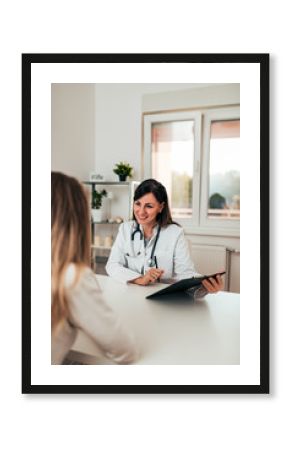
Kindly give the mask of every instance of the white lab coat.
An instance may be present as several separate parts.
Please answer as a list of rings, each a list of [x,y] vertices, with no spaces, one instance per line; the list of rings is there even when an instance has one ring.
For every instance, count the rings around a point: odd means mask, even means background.
[[[132,234],[136,227],[136,223],[132,221],[121,223],[117,237],[113,245],[106,267],[107,273],[113,278],[121,282],[126,283],[144,274],[144,268],[148,267],[148,263],[157,233],[157,226],[156,226],[152,237],[145,247],[144,242],[139,232],[135,234],[133,241]],[[157,259],[158,268],[163,269],[164,273],[161,278],[161,282],[166,283],[171,283],[176,281],[194,276],[199,276],[195,269],[190,257],[188,246],[182,227],[174,224],[171,224],[161,229],[154,253]],[[141,224],[140,228],[143,233]]]

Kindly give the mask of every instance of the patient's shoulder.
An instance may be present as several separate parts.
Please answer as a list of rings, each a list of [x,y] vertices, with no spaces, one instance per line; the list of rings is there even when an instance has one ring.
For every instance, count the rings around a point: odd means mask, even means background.
[[[86,278],[91,276],[92,272],[90,268],[82,264],[70,263],[67,267],[64,277],[64,284],[66,289],[69,289],[75,287],[82,280],[86,279]]]

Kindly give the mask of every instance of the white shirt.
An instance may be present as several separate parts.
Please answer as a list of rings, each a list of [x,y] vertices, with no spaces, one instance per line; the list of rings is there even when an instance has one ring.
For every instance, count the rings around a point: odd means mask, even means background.
[[[64,322],[60,330],[52,335],[51,348],[51,354],[52,364],[61,364],[69,351],[75,340],[79,329],[83,331],[91,337],[99,348],[104,360],[108,359],[117,363],[126,364],[134,361],[137,357],[137,352],[134,340],[132,336],[124,327],[116,314],[103,299],[102,293],[94,273],[88,268],[84,269],[76,285],[74,282],[75,276],[75,264],[70,264],[66,272],[65,281],[66,292],[69,306],[69,320]]]
[[[144,274],[144,268],[148,267],[148,262],[150,258],[157,232],[157,225],[154,229],[153,235],[146,246],[144,246],[144,239],[139,232],[134,235],[134,240],[132,240],[132,234],[136,229],[136,221],[129,221],[120,225],[118,234],[112,248],[111,253],[106,266],[107,273],[115,279],[121,282],[126,283]],[[195,270],[193,263],[191,260],[187,242],[184,235],[183,229],[179,226],[174,224],[169,225],[161,228],[154,254],[156,256],[158,268],[165,271],[161,278],[161,282],[170,283],[183,279],[199,275]],[[140,229],[143,235],[142,227],[140,224]]]

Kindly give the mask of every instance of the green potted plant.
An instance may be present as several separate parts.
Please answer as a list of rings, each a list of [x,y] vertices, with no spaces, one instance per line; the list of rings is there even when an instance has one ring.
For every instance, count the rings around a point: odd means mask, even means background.
[[[107,194],[106,190],[99,191],[95,190],[92,193],[92,201],[91,210],[92,218],[93,222],[100,222],[105,219],[105,213],[103,208],[102,210],[102,199],[107,196]]]
[[[124,162],[120,162],[116,164],[115,165],[115,169],[114,167],[113,172],[119,176],[119,181],[126,181],[127,175],[128,177],[132,177],[132,175],[133,167],[128,164],[129,163]]]

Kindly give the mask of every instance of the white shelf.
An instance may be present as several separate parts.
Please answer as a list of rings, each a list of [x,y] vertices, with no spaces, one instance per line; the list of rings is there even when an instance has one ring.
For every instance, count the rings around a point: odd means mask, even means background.
[[[134,181],[119,182],[117,181],[84,181],[82,182],[83,184],[91,186],[93,192],[96,186],[100,185],[105,186],[127,187],[128,189],[129,212],[127,220],[133,215],[133,203],[134,193],[136,188],[140,183],[140,181]],[[102,221],[100,222],[95,222],[93,223],[108,224],[114,224],[115,222]]]
[[[110,181],[83,181],[83,184],[91,187],[92,194],[96,186],[110,186],[117,188],[121,187],[123,192],[123,188],[126,188],[128,192],[128,201],[129,205],[128,212],[128,216],[123,219],[127,220],[131,218],[133,214],[133,202],[134,194],[136,187],[141,183],[138,181],[128,181],[124,182]],[[92,266],[93,270],[96,270],[95,266],[96,258],[104,258],[104,261],[108,259],[112,247],[101,245],[94,245],[94,233],[96,233],[96,228],[99,226],[106,226],[111,225],[115,227],[115,225],[119,225],[123,222],[112,221],[114,222],[109,222],[109,220],[102,220],[104,221],[91,222],[92,232],[91,254],[92,260]],[[116,230],[115,228],[111,229],[111,234],[114,234]],[[112,217],[118,217],[117,215],[115,216],[109,216]],[[95,225],[97,226],[95,229]]]
[[[115,185],[124,186],[128,186],[132,183],[134,183],[134,181],[130,182],[130,181],[123,182],[105,181],[83,181],[83,184],[90,185]]]

